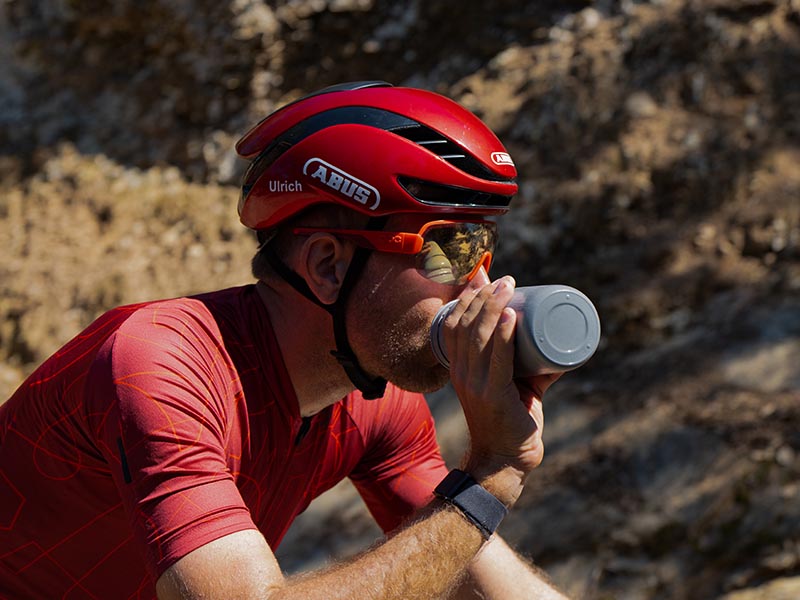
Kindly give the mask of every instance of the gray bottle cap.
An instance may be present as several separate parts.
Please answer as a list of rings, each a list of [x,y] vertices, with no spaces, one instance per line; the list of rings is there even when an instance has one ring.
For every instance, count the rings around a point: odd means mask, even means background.
[[[548,286],[549,293],[543,297],[531,300],[537,302],[533,314],[533,342],[543,357],[555,366],[565,368],[573,368],[579,366],[588,360],[596,350],[600,337],[600,325],[595,307],[582,293],[574,289],[561,286]]]

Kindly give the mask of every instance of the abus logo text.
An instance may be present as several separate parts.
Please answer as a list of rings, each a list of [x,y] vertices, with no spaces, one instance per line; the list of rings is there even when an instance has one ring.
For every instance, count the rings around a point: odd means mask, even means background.
[[[494,152],[491,154],[491,158],[494,163],[498,165],[509,165],[514,166],[513,160],[508,153],[504,152]]]
[[[321,181],[328,187],[361,204],[368,205],[369,210],[375,210],[380,203],[380,195],[377,189],[369,184],[351,175],[339,168],[321,159],[315,157],[308,160],[303,167],[303,173]]]

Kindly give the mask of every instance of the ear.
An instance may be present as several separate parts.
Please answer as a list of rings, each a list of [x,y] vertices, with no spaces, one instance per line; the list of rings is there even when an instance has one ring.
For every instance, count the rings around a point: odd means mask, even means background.
[[[303,243],[296,269],[299,275],[304,278],[310,289],[323,304],[332,304],[336,301],[353,254],[353,245],[344,243],[333,235],[328,233],[314,233]]]

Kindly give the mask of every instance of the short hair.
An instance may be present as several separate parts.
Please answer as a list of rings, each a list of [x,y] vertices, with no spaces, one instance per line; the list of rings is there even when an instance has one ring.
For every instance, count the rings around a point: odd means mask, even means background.
[[[302,243],[302,239],[292,233],[293,228],[301,226],[307,227],[357,228],[365,225],[367,217],[347,208],[331,204],[320,204],[311,207],[295,215],[283,222],[277,227],[270,230],[261,230],[257,231],[259,246],[251,262],[251,273],[257,280],[266,281],[276,276],[275,271],[270,264],[267,253],[270,249],[285,264],[294,250]]]

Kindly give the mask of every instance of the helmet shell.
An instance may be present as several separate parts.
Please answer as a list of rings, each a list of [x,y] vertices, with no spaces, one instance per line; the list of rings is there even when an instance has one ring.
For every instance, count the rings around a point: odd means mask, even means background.
[[[273,113],[248,132],[235,146],[239,155],[252,161],[244,179],[238,213],[243,224],[254,229],[269,229],[306,208],[319,203],[334,203],[371,216],[410,213],[494,215],[506,212],[512,195],[517,192],[516,170],[505,148],[491,130],[471,112],[449,99],[429,91],[392,87],[380,81],[336,86],[301,99]]]

